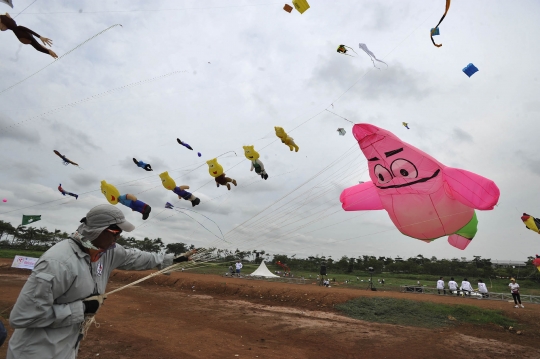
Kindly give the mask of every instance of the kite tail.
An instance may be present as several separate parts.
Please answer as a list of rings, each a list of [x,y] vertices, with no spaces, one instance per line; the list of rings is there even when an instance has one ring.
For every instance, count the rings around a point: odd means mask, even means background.
[[[60,60],[71,53],[95,38],[107,31],[117,26],[123,26],[120,24],[115,24],[105,29],[86,40],[82,43],[78,45],[50,63],[37,71],[16,83],[0,91],[0,95],[30,78],[37,74],[57,61]]]
[[[449,9],[451,0],[446,0],[446,6],[445,11],[443,15],[437,25],[430,31],[430,35],[432,43],[437,47],[441,47],[443,45],[441,44],[436,44],[433,37],[433,34],[444,19]]]

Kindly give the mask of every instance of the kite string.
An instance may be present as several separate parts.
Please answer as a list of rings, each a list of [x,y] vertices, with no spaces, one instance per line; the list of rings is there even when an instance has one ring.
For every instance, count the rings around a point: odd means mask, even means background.
[[[38,0],[34,0],[31,4],[26,7],[21,11],[14,16],[13,19],[14,19],[21,14],[35,3]]]
[[[66,53],[61,56],[57,59],[30,75],[18,82],[1,91],[0,90],[0,94],[2,94],[11,89],[39,73],[45,69],[63,58],[79,48],[88,42],[102,34],[107,31],[117,26],[123,26],[120,24],[115,24],[96,34],[82,43],[78,45],[74,48],[70,50]]]

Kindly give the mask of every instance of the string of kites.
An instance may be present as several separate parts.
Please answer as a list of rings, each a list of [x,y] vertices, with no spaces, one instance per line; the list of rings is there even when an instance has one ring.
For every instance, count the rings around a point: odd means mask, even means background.
[[[436,44],[432,36],[436,36],[440,35],[440,31],[439,26],[442,22],[446,16],[451,4],[451,0],[446,0],[445,11],[443,15],[436,26],[430,30],[430,34],[431,40],[434,46],[439,47],[443,44]],[[311,7],[306,0],[293,0],[292,2],[295,9],[301,14],[302,14]],[[365,44],[359,43],[360,50],[361,49],[369,55],[374,66],[376,67],[373,60],[386,64],[388,66],[384,61],[378,60],[374,54],[369,50]],[[462,70],[469,78],[475,73],[479,71],[477,67],[474,64],[470,63]],[[348,56],[354,56],[346,53],[350,50],[357,54],[352,48],[344,44],[340,44],[337,49],[338,53]],[[292,13],[293,7],[288,4],[285,4],[283,9],[289,13]]]
[[[151,210],[151,206],[140,200],[134,194],[120,194],[119,190],[112,184],[102,180],[101,183],[101,191],[109,203],[115,205],[119,203],[130,208],[134,211],[141,213],[144,221],[149,217]],[[202,202],[192,193],[186,190],[190,188],[187,184],[178,186],[166,171],[159,174],[163,187],[175,193],[179,199],[183,199],[191,202],[193,208]],[[215,180],[217,187],[223,186],[230,190],[232,185],[237,186],[237,180],[227,177],[222,166],[218,162],[216,157],[207,161],[208,169],[209,173]],[[251,163],[250,171],[255,170],[256,174],[266,181],[269,177],[260,158],[260,154],[255,150],[253,145],[249,146],[243,146],[244,151],[244,155]],[[293,138],[288,135],[282,127],[274,127],[276,135],[282,142],[289,147],[290,151],[299,152],[299,146],[295,143]],[[79,167],[79,164],[73,161],[55,149],[53,152],[62,159],[64,165],[73,165]],[[151,165],[133,157],[133,162],[139,167],[147,171],[153,171]],[[78,195],[74,193],[66,191],[60,183],[57,190],[64,196],[68,195],[78,199]],[[194,150],[189,144],[177,138],[179,144],[192,151]],[[165,208],[172,208],[172,204],[168,203]],[[203,155],[198,151],[198,158]],[[40,220],[41,218],[33,220]]]
[[[476,235],[478,222],[475,210],[492,210],[498,201],[501,192],[493,181],[469,171],[448,167],[422,151],[402,141],[391,132],[370,124],[354,124],[352,132],[368,162],[371,181],[364,182],[344,190],[339,198],[345,211],[386,210],[395,226],[401,233],[428,243],[442,236],[448,236],[448,242],[456,248],[465,249]],[[0,30],[11,30],[23,44],[31,44],[36,50],[56,57],[53,51],[38,44],[34,36],[38,37],[45,45],[52,46],[52,41],[22,26],[18,26],[8,13],[0,16]],[[142,214],[143,219],[147,219],[152,208],[132,194],[121,195],[115,186],[102,180],[101,190],[108,202],[114,205],[120,203]],[[181,199],[191,201],[193,208],[202,202],[188,190],[189,186],[176,184],[166,171],[158,175],[165,189],[172,191]],[[215,179],[216,185],[231,188],[231,183],[236,187],[237,181],[226,176],[222,166],[214,158],[207,161],[209,174]],[[269,177],[253,146],[244,146],[244,155],[251,163],[251,168],[265,180]],[[298,152],[299,148],[291,137],[280,127],[275,127],[276,134],[291,151]],[[432,37],[440,35],[440,25],[448,13],[451,0],[446,0],[445,12],[435,27],[430,30],[430,36],[434,46],[441,47]],[[522,218],[528,228],[540,233],[540,220],[525,214]],[[306,0],[291,0],[295,9],[302,14],[311,7]],[[375,61],[388,65],[376,57],[364,43],[358,45],[370,58],[375,66]],[[149,163],[132,158],[135,164],[146,171],[154,171]],[[471,62],[462,71],[470,77],[479,70]],[[341,54],[351,56],[348,51],[356,52],[348,46],[341,44],[336,51]],[[40,215],[23,216],[23,225],[40,220]],[[55,150],[55,154],[61,158],[65,165],[80,166]],[[77,194],[65,191],[60,184],[57,189],[63,194],[78,198]],[[178,143],[188,149],[194,149],[188,144],[177,138]],[[533,261],[540,271],[540,256]],[[1,2],[13,7],[12,0],[0,0]],[[293,8],[286,3],[284,10],[290,13]],[[346,130],[338,128],[339,135],[345,135]],[[165,207],[172,209],[172,205],[168,202]],[[408,123],[403,122],[403,126],[409,129]]]

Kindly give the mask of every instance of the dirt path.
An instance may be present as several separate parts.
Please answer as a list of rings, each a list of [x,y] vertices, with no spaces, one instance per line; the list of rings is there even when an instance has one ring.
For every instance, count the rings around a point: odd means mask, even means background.
[[[81,348],[79,358],[262,358],[432,358],[438,355],[451,355],[455,357],[487,358],[540,358],[540,305],[528,305],[525,309],[515,310],[509,303],[483,300],[470,300],[462,298],[389,292],[372,292],[341,288],[322,288],[315,285],[300,285],[227,278],[211,275],[199,275],[186,272],[157,277],[139,285],[111,295],[97,317],[100,327],[91,329]],[[333,305],[359,296],[382,296],[454,304],[465,304],[503,310],[525,328],[523,335],[516,335],[494,325],[478,326],[461,324],[453,327],[435,330],[365,322],[342,317],[333,309]],[[29,272],[0,267],[0,311],[10,307],[14,302]],[[108,290],[117,288],[151,272],[117,272],[113,274]],[[0,351],[0,359],[5,358],[6,344]]]

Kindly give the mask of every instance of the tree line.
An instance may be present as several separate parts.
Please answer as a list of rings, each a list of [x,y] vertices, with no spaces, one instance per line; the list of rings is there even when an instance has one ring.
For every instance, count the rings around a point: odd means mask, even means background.
[[[491,259],[475,256],[469,262],[465,258],[439,259],[435,257],[427,258],[420,254],[409,259],[362,255],[355,257],[342,256],[338,261],[329,256],[309,256],[305,258],[298,258],[294,255],[279,254],[271,255],[263,250],[244,251],[213,248],[199,248],[199,253],[205,253],[205,260],[216,263],[222,263],[226,266],[239,259],[244,262],[259,264],[264,260],[268,263],[275,264],[279,262],[286,265],[292,271],[298,271],[319,272],[321,265],[325,264],[328,271],[334,273],[350,273],[369,272],[369,268],[373,268],[373,273],[380,273],[384,272],[410,274],[421,274],[439,276],[472,276],[476,277],[515,276],[518,270],[522,271],[521,276],[529,275],[539,279],[538,272],[532,264],[533,257],[528,257],[526,267],[516,268],[493,265]],[[8,222],[0,220],[0,248],[45,251],[57,243],[68,238],[69,234],[60,230],[48,231],[46,227],[19,226],[15,227]],[[196,247],[192,244],[180,243],[165,244],[161,238],[137,240],[133,237],[127,237],[121,236],[116,242],[127,248],[134,248],[148,252],[181,254]]]

